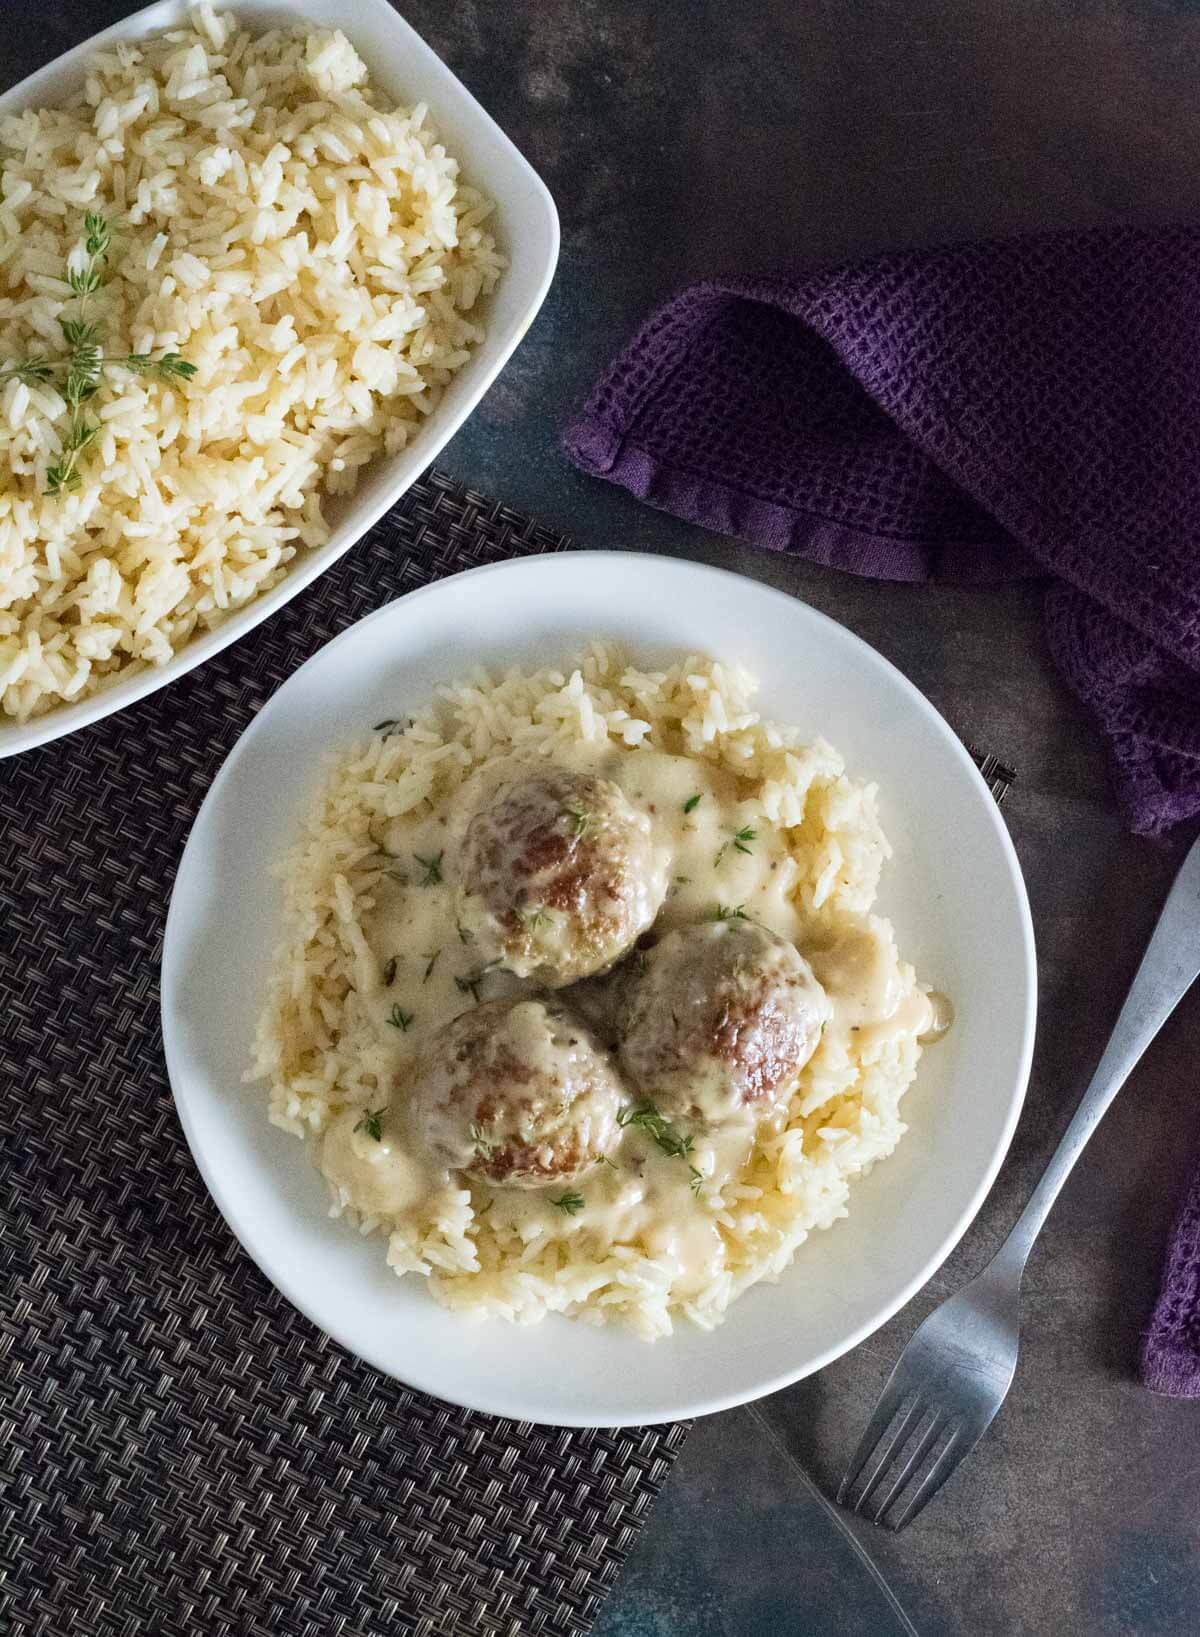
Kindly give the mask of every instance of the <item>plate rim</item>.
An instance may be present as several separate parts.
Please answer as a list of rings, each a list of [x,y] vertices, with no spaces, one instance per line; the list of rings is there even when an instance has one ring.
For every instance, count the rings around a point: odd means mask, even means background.
[[[263,1275],[304,1318],[354,1356],[407,1387],[480,1413],[558,1427],[626,1427],[662,1424],[720,1412],[767,1397],[819,1371],[862,1344],[912,1300],[950,1256],[980,1212],[1007,1156],[1024,1106],[1031,1071],[1037,1024],[1038,982],[1035,933],[1024,878],[1013,841],[991,791],[959,735],[922,691],[889,659],[849,627],[791,593],[733,570],[663,552],[575,548],[511,558],[446,575],[395,597],[349,625],[311,654],[269,695],[224,758],[192,821],[172,884],[160,960],[160,1026],[171,1096],[195,1165],[225,1224]],[[181,936],[177,892],[197,828],[222,797],[224,789],[286,689],[309,666],[352,639],[363,627],[461,582],[524,569],[560,571],[583,558],[626,568],[642,560],[717,582],[735,581],[795,608],[836,631],[878,665],[933,725],[976,786],[1005,864],[1020,927],[1022,966],[1026,993],[1017,1079],[1001,1135],[981,1177],[954,1225],[925,1263],[882,1308],[845,1338],[793,1369],[784,1369],[750,1389],[701,1395],[667,1412],[606,1414],[603,1421],[563,1411],[544,1417],[487,1402],[456,1390],[449,1394],[436,1375],[406,1361],[404,1377],[389,1362],[325,1323],[293,1280],[276,1276],[241,1229],[220,1180],[206,1163],[191,1112],[179,1088],[180,1066],[167,1011],[175,990],[168,974],[169,955]]]

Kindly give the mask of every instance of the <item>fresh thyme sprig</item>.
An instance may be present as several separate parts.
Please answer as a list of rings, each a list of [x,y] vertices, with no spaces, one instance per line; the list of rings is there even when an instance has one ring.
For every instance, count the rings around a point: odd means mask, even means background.
[[[406,1012],[395,1002],[387,1019],[388,1023],[402,1032],[406,1033],[414,1020],[414,1014]]]
[[[617,1118],[619,1127],[634,1126],[645,1130],[665,1154],[672,1157],[686,1157],[691,1153],[693,1142],[691,1135],[682,1133],[665,1118],[652,1102],[644,1102],[626,1107],[618,1111]]]
[[[717,905],[712,912],[711,919],[717,922],[725,922],[733,920],[742,920],[749,919],[743,903],[736,906]]]
[[[685,815],[691,813],[698,805],[702,798],[701,793],[695,793],[686,800],[682,805],[682,810]]]
[[[87,318],[88,301],[103,287],[112,239],[112,224],[99,212],[85,214],[83,243],[69,258],[64,281],[79,304],[75,318],[59,318],[66,353],[58,358],[37,355],[0,362],[0,385],[12,378],[28,386],[55,385],[61,392],[69,414],[58,461],[46,470],[47,493],[56,497],[80,486],[79,459],[99,435],[100,427],[82,414],[82,406],[99,392],[106,368],[119,368],[136,375],[150,375],[166,384],[192,379],[197,367],[172,350],[157,357],[149,353],[105,354],[101,326]]]

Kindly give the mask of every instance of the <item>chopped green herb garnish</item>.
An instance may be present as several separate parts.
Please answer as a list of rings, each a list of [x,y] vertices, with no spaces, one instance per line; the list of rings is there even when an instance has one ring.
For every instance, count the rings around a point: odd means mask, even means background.
[[[749,919],[743,903],[732,907],[724,905],[719,905],[714,908],[711,918],[715,921],[722,922],[739,919]]]
[[[700,1189],[704,1180],[703,1174],[692,1164],[689,1168],[693,1180],[690,1183],[691,1190],[695,1198],[699,1196]]]
[[[543,906],[537,906],[530,910],[520,911],[521,920],[527,931],[534,932],[549,924],[551,920],[550,912]]]
[[[435,856],[425,857],[414,853],[414,858],[424,871],[420,884],[424,887],[443,883],[442,867],[444,851],[439,851]]]
[[[566,816],[571,822],[572,834],[576,840],[583,840],[593,821],[593,815],[581,808],[567,808],[565,812]]]
[[[682,810],[684,814],[690,814],[698,805],[702,798],[701,793],[695,793],[686,800],[682,805]]]
[[[719,865],[731,845],[735,850],[744,854],[749,854],[752,850],[750,843],[757,839],[757,833],[752,827],[742,826],[718,850],[714,859],[714,866]]]
[[[483,979],[491,971],[499,967],[501,963],[498,958],[462,976],[455,976],[455,983],[460,992],[472,994],[477,1004],[480,999],[479,989]]]
[[[396,976],[398,961],[396,956],[392,956],[385,965],[383,972],[383,980],[384,986],[389,987],[393,984]]]
[[[548,1202],[569,1216],[573,1216],[583,1209],[585,1202],[583,1196],[577,1193],[567,1191],[556,1199],[552,1199]]]
[[[403,1032],[407,1032],[414,1020],[414,1014],[405,1012],[396,1002],[392,1008],[387,1020],[389,1024]]]
[[[619,1169],[613,1161],[606,1155],[600,1155],[600,1161],[611,1169],[615,1171]]]
[[[378,1142],[382,1137],[382,1118],[386,1110],[386,1106],[375,1110],[365,1110],[354,1128],[355,1132],[363,1131],[371,1138]]]
[[[385,737],[390,731],[398,728],[400,724],[397,719],[385,719],[382,721],[374,724],[372,731],[385,733]]]
[[[439,949],[427,958],[427,963],[424,970],[422,982],[426,983],[433,972],[441,952]]]
[[[473,935],[466,931],[460,922],[456,920],[456,929],[461,943],[465,945],[470,944],[473,940]]]
[[[483,1207],[476,1210],[475,1214],[477,1219],[486,1216],[492,1209],[496,1201],[494,1195]]]
[[[625,1107],[618,1112],[617,1119],[620,1127],[634,1126],[645,1130],[665,1154],[675,1157],[686,1157],[691,1151],[693,1144],[692,1136],[680,1132],[668,1121],[650,1101]]]

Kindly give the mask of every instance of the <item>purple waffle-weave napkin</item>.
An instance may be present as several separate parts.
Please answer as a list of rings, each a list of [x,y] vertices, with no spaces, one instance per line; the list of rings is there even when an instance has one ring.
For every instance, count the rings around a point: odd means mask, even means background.
[[[1172,1232],[1158,1298],[1151,1322],[1142,1340],[1141,1373],[1144,1383],[1154,1391],[1171,1397],[1200,1398],[1200,1166],[1193,1173]]]
[[[578,465],[691,522],[855,573],[898,580],[1048,577],[1047,632],[1056,663],[1108,738],[1118,797],[1134,831],[1157,834],[1200,813],[1200,229],[1178,227],[1061,234],[890,255],[833,270],[703,283],[684,291],[652,316],[593,391],[565,446]],[[1176,1226],[1157,1308],[1143,1347],[1142,1378],[1157,1391],[1200,1398],[1200,1172]]]
[[[565,443],[575,462],[686,520],[855,573],[900,580],[993,580],[1032,573],[1053,576],[1046,604],[1049,642],[1062,672],[1109,737],[1119,799],[1134,830],[1153,834],[1200,813],[1200,228],[1061,234],[892,255],[823,272],[699,284],[655,312],[596,388]]]

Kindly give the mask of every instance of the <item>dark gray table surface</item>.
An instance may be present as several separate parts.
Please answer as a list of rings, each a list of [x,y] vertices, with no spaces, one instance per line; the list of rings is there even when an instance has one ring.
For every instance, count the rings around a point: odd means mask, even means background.
[[[563,257],[550,298],[515,360],[440,462],[468,483],[502,496],[590,544],[662,551],[722,564],[785,588],[843,622],[897,662],[963,734],[1012,760],[1021,778],[1005,810],[1027,878],[1040,948],[1040,1038],[1026,1113],[994,1192],[956,1253],[920,1297],[854,1354],[759,1406],[701,1422],[597,1627],[598,1637],[808,1637],[886,1629],[857,1614],[813,1547],[831,1527],[806,1490],[801,1471],[833,1484],[893,1360],[922,1315],[982,1264],[1012,1221],[1049,1152],[1110,1026],[1181,850],[1124,835],[1113,810],[1098,742],[1047,661],[1036,586],[988,592],[875,585],[760,553],[671,521],[567,466],[556,435],[602,365],[657,299],[695,276],[793,261],[814,264],[892,246],[1064,225],[1195,216],[1200,206],[1200,7],[1195,0],[463,0],[406,0],[404,10],[522,147],[553,189],[563,221]],[[1056,1632],[1061,1637],[1196,1632],[1200,1618],[1200,1406],[1156,1400],[1137,1384],[1134,1366],[1174,1202],[1199,1136],[1200,994],[1186,1000],[1089,1146],[1033,1255],[1028,1274],[1022,1368],[995,1430],[926,1515],[901,1536],[859,1532],[922,1637]],[[4,0],[0,83],[8,83],[136,6],[129,0]]]

